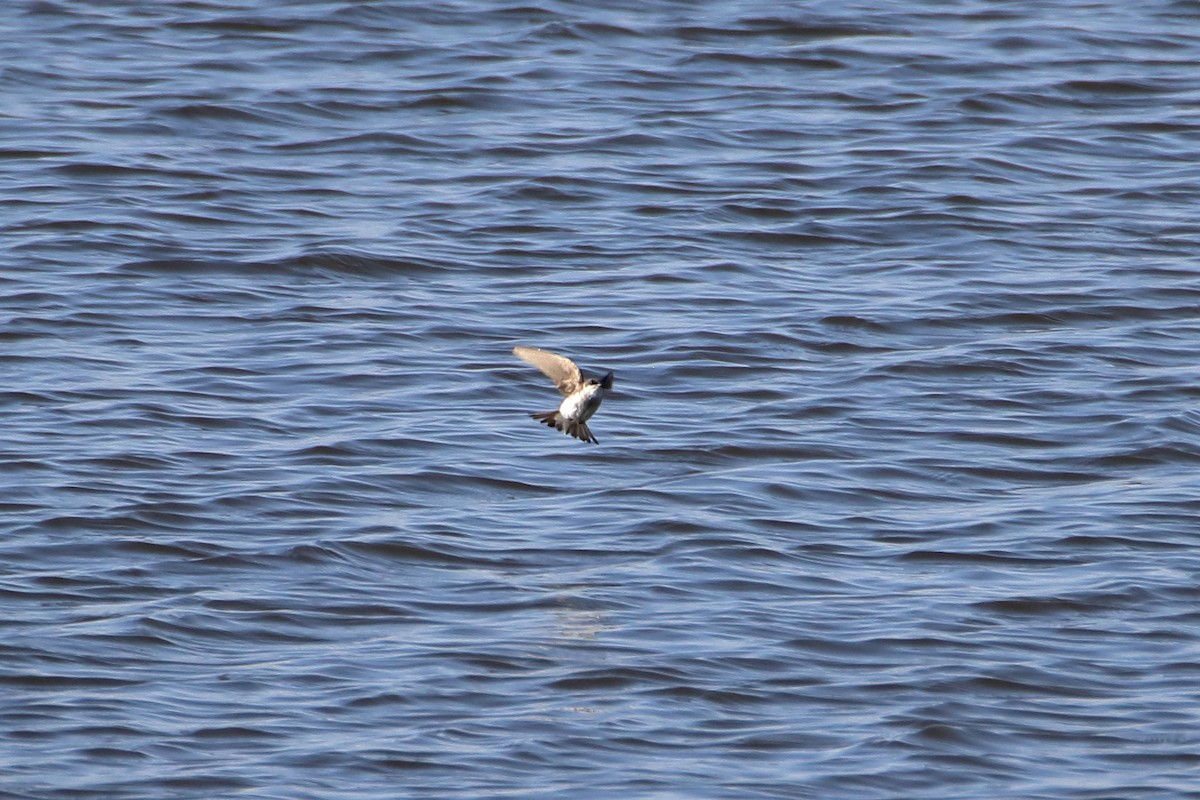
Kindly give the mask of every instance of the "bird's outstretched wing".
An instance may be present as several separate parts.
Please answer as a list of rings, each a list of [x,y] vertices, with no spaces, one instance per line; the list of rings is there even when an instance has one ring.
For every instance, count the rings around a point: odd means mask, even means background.
[[[532,347],[518,346],[513,349],[515,355],[534,366],[553,381],[564,396],[569,395],[576,391],[582,385],[582,377],[579,369],[575,363],[567,358],[548,351]]]

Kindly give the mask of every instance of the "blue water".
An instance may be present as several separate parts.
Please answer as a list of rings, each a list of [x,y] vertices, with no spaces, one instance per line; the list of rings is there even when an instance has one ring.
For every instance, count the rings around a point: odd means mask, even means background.
[[[924,798],[1200,798],[1200,409],[1200,6],[1193,2],[660,3],[237,1],[137,4],[64,1],[9,4],[0,9],[0,376],[0,797],[27,800],[518,798]],[[559,401],[551,382],[510,354],[517,343],[553,349],[617,380],[583,444],[528,419]]]

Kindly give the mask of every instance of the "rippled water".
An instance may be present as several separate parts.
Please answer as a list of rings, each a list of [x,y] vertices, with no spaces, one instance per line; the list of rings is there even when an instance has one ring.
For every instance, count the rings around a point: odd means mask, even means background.
[[[653,3],[289,2],[88,3],[63,0],[2,7],[0,136],[5,230],[1,248],[0,795],[16,798],[1099,798],[1200,798],[1200,525],[1200,269],[1200,5],[1194,2]],[[556,403],[552,385],[509,352],[516,343],[562,350],[593,372],[616,371],[616,391],[592,421],[598,447],[540,428],[526,416]]]

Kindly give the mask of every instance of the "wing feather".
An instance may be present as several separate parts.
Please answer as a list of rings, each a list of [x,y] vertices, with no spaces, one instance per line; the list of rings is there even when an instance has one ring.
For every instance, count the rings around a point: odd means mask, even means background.
[[[537,348],[522,346],[518,346],[513,348],[513,353],[518,357],[534,366],[553,381],[563,395],[569,395],[578,389],[582,382],[580,370],[574,362],[563,356]]]

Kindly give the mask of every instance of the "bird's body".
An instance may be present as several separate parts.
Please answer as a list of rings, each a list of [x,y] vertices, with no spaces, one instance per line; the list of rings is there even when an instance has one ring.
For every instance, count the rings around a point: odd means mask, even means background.
[[[532,413],[531,417],[553,428],[586,442],[599,443],[585,423],[597,412],[607,390],[612,387],[613,375],[611,371],[601,379],[584,379],[577,365],[566,357],[536,348],[518,346],[513,349],[515,355],[536,367],[554,382],[565,397],[555,411]]]

